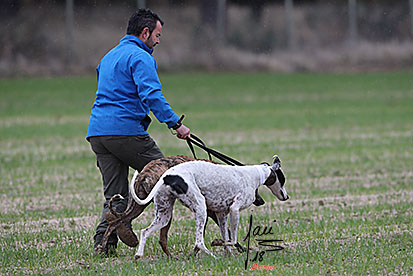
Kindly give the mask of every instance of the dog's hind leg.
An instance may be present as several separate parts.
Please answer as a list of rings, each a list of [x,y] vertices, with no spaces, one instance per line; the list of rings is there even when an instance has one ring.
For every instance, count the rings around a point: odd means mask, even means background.
[[[116,231],[119,238],[122,242],[131,247],[136,247],[139,242],[137,237],[131,228],[128,227],[127,224],[131,224],[133,219],[134,219],[140,215],[150,203],[143,205],[138,205],[133,199],[130,194],[129,199],[128,206],[124,213],[118,218],[121,219],[121,223],[118,223],[116,227]],[[148,194],[144,190],[144,189],[139,187],[137,192],[139,198],[146,198]]]
[[[108,207],[110,211],[111,212],[105,212],[103,216],[107,223],[108,224],[105,232],[100,243],[94,250],[98,253],[102,253],[106,251],[106,249],[108,241],[112,235],[116,236],[116,232],[114,235],[113,232],[119,228],[127,228],[127,226],[123,224],[122,219],[122,217],[124,213],[120,213],[116,211],[113,207],[113,203],[115,202],[120,203],[118,202],[125,199],[121,196],[122,195],[116,194],[109,200]]]
[[[196,254],[198,248],[199,249],[203,251],[209,255],[215,258],[215,257],[206,247],[204,241],[204,228],[206,223],[207,217],[207,209],[205,199],[204,197],[198,199],[198,204],[194,204],[196,205],[193,209],[195,217],[196,229],[196,239],[195,248],[193,253]]]
[[[149,227],[142,230],[141,233],[139,245],[135,258],[138,259],[143,256],[145,244],[147,239],[153,232],[158,230],[164,227],[171,221],[173,209],[174,201],[176,200],[165,197],[161,198],[157,196],[154,198],[155,204],[155,217],[153,221]]]
[[[204,230],[207,219],[207,211],[206,202],[204,197],[199,190],[195,191],[192,191],[192,193],[188,193],[184,196],[179,197],[181,203],[189,208],[194,214],[196,226],[196,230],[195,233],[196,237],[195,246],[193,251],[189,256],[193,256],[197,254],[199,250],[201,250],[211,256],[215,258],[212,252],[207,249],[204,242]]]
[[[196,236],[195,247],[193,253],[190,255],[195,255],[200,249],[209,255],[215,257],[206,247],[204,243],[204,230],[207,218],[207,213],[206,200],[199,189],[194,179],[189,177],[189,181],[178,175],[167,175],[162,179],[164,179],[164,183],[172,189],[182,204],[190,209],[194,214],[195,218],[196,230],[195,232]]]
[[[116,229],[117,234],[121,241],[127,245],[131,247],[135,247],[138,245],[138,241],[137,237],[133,231],[131,227],[131,222],[135,215],[140,215],[149,204],[143,206],[139,205],[136,206],[132,217],[132,219],[130,214],[127,214],[130,212],[124,214],[120,217],[122,220],[118,225]],[[128,226],[128,222],[129,224],[130,226]]]
[[[171,219],[166,226],[165,226],[161,229],[160,234],[159,244],[160,244],[162,249],[164,252],[168,257],[172,257],[172,255],[169,250],[167,245],[168,239],[168,235],[169,229],[171,225],[172,220],[172,216],[171,214]]]

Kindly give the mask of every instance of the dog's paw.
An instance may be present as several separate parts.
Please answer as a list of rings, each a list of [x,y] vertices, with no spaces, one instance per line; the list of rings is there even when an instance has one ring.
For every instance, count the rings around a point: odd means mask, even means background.
[[[224,246],[225,242],[221,239],[216,239],[211,242],[211,246]]]
[[[236,242],[235,247],[239,253],[243,253],[246,252],[246,248],[242,246],[238,243],[237,244]]]
[[[124,243],[130,247],[136,247],[139,243],[138,239],[134,232],[126,225],[122,222],[121,222],[116,229],[116,231],[120,240]]]
[[[100,255],[104,253],[105,253],[101,244],[100,244],[94,248],[94,251],[96,255]]]

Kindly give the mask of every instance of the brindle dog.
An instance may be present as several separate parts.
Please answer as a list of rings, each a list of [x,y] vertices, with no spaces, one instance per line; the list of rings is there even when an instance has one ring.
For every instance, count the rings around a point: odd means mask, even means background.
[[[99,252],[103,252],[106,247],[109,236],[116,230],[118,237],[127,245],[131,247],[136,247],[138,244],[138,239],[132,230],[126,226],[127,224],[140,215],[149,204],[143,205],[138,205],[130,195],[129,197],[127,209],[123,213],[119,213],[113,210],[112,206],[113,202],[119,199],[116,195],[109,201],[109,208],[111,212],[105,213],[105,218],[108,222],[108,226],[101,243],[96,250]],[[198,160],[187,156],[171,156],[152,161],[145,166],[136,179],[134,186],[136,193],[139,198],[146,198],[165,171],[172,167],[185,162]],[[172,256],[167,247],[167,235],[171,224],[171,220],[165,227],[161,229],[159,242],[165,254],[171,257]],[[254,205],[259,206],[264,204],[264,200],[260,196],[257,189]],[[211,217],[218,226],[218,220],[214,212],[208,210],[207,213],[210,218]],[[214,161],[204,160],[205,161],[213,162]]]

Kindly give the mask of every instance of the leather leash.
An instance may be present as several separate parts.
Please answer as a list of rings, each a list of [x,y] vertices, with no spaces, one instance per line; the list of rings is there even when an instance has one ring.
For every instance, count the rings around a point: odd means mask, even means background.
[[[189,137],[187,138],[186,139],[188,145],[195,159],[196,157],[197,159],[194,148],[192,144],[193,144],[204,150],[204,151],[208,153],[209,158],[212,162],[212,158],[211,155],[217,158],[225,163],[229,165],[245,166],[246,165],[226,155],[208,147],[205,144],[200,138],[195,135],[191,133]]]
[[[195,159],[197,159],[194,147],[193,145],[195,145],[207,152],[210,160],[212,161],[212,156],[216,157],[217,158],[225,163],[229,165],[235,166],[244,166],[246,165],[224,154],[206,146],[204,142],[198,137],[195,134],[191,133],[186,139],[186,141]],[[177,125],[181,125],[185,115],[182,115],[178,121]],[[176,134],[171,129],[171,133],[174,135]]]

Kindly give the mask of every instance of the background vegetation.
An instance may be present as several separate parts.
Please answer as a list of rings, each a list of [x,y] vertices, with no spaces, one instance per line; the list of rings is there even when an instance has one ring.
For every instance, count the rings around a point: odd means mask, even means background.
[[[268,72],[352,72],[370,70],[405,70],[413,68],[413,2],[409,0],[265,0],[153,0],[149,1],[141,0],[9,0],[0,2],[0,77],[39,75],[91,74],[99,61],[107,51],[116,45],[126,32],[127,21],[140,3],[156,11],[165,21],[161,43],[154,53],[161,70],[186,72],[190,70]],[[69,1],[73,8],[66,8]]]

